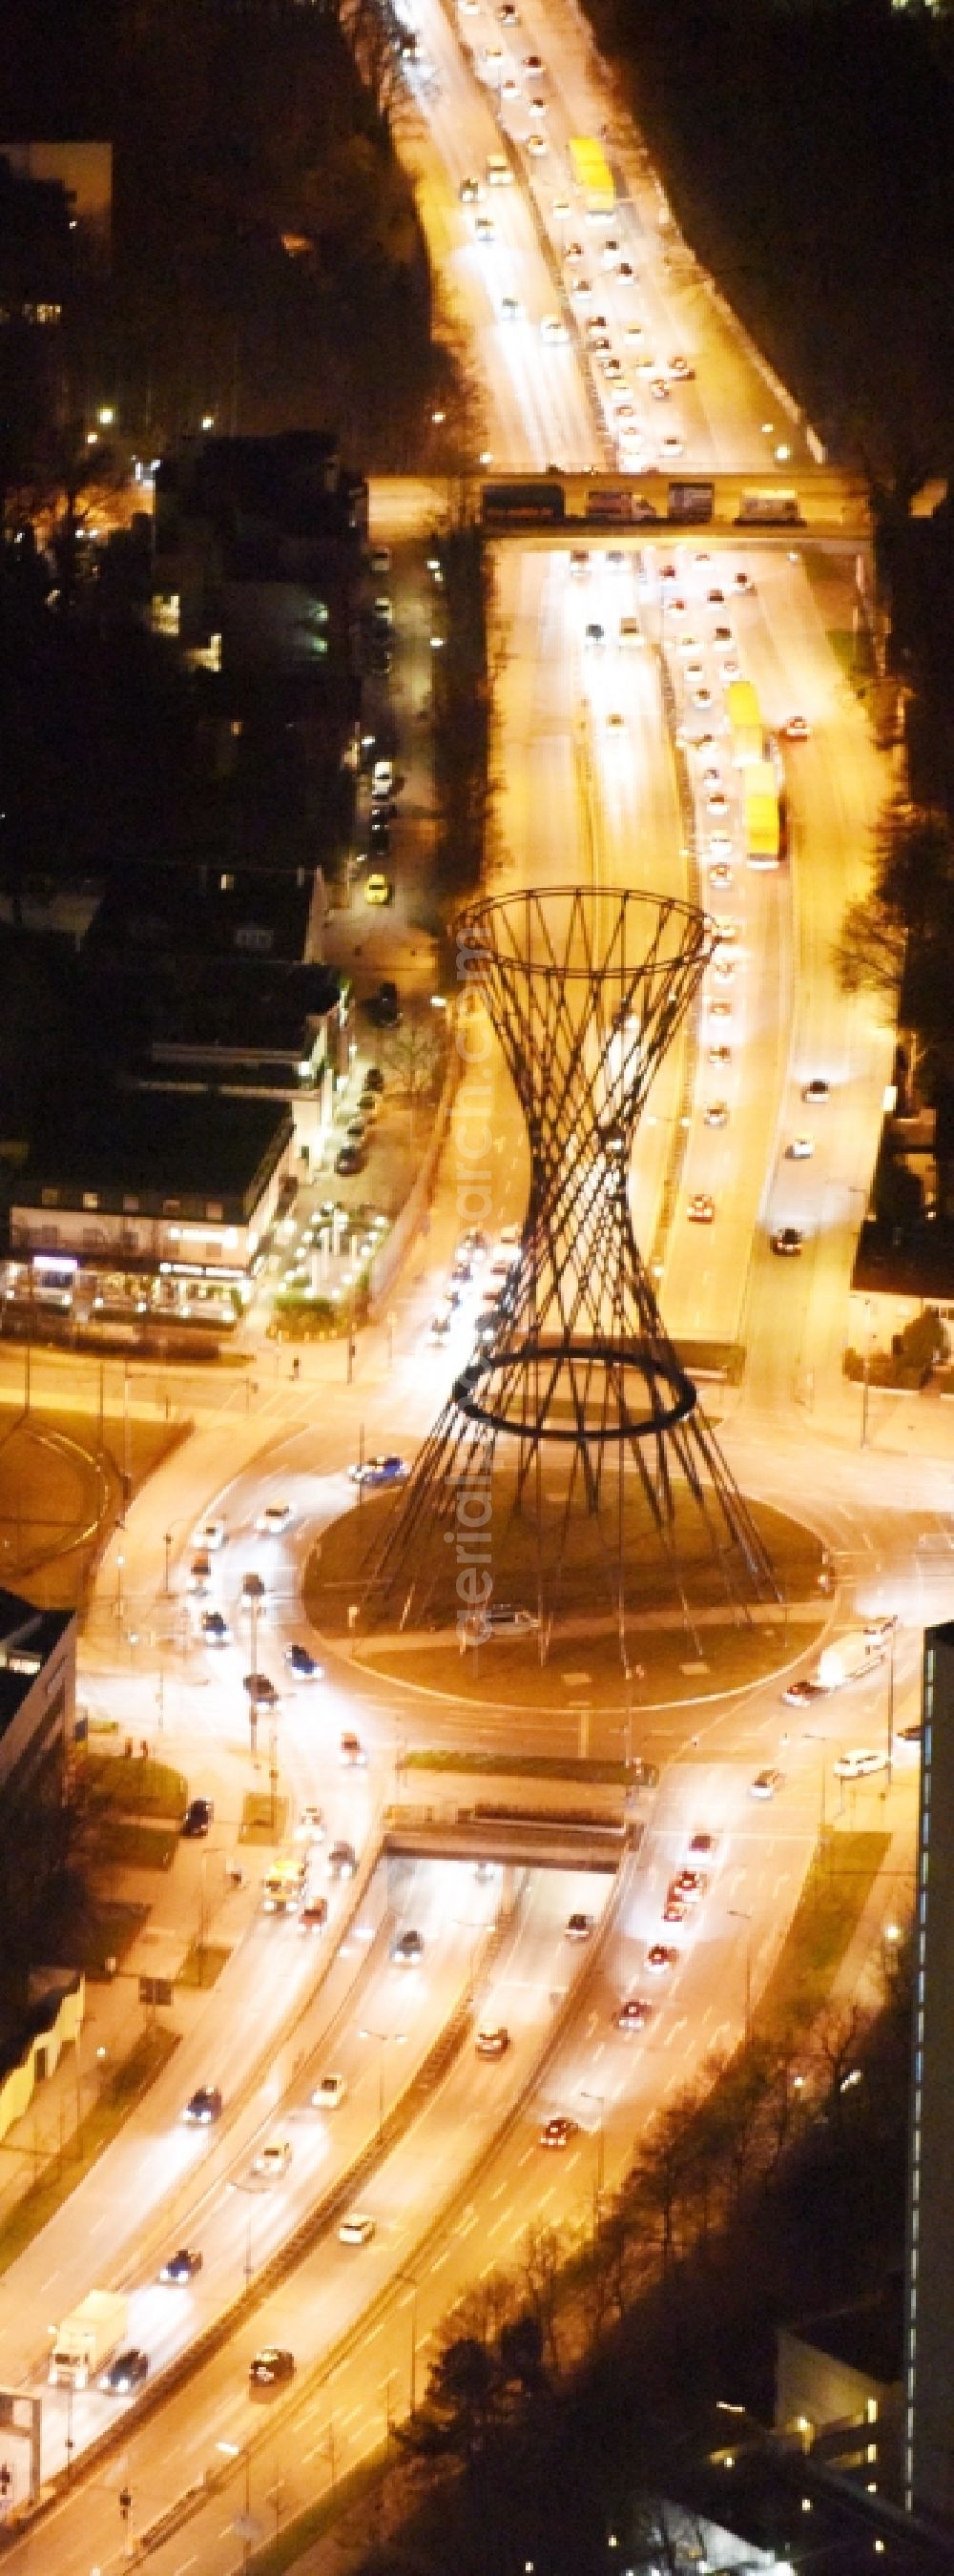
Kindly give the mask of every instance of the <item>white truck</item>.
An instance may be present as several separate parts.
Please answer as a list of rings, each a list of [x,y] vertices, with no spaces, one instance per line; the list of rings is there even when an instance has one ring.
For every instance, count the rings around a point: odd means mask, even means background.
[[[816,1678],[819,1686],[826,1691],[834,1690],[876,1668],[884,1658],[887,1640],[882,1636],[876,1637],[861,1630],[847,1634],[821,1651]]]
[[[49,2384],[82,2390],[126,2336],[128,2328],[128,2300],[125,2294],[93,2289],[87,2293],[76,2310],[66,2317],[56,2330],[50,2357],[48,2374]]]

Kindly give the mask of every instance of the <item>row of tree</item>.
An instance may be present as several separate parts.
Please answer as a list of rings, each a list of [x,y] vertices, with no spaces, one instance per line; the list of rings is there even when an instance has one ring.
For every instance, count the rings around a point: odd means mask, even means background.
[[[726,2062],[715,2062],[651,2119],[621,2190],[595,2198],[591,2216],[578,2228],[531,2227],[516,2267],[489,2271],[445,2318],[423,2405],[396,2431],[400,2460],[387,2509],[391,2535],[365,2562],[364,2576],[518,2568],[526,2548],[545,2576],[606,2566],[607,2532],[616,2529],[628,2564],[645,2541],[649,2558],[673,2568],[687,2564],[658,2496],[667,2471],[711,2431],[715,2396],[727,2392],[744,2407],[768,2412],[773,2319],[879,2280],[900,2246],[910,2034],[910,1960],[904,1944],[892,1955],[882,2010],[867,2017],[857,2005],[827,2012],[803,2050],[757,2038]]]

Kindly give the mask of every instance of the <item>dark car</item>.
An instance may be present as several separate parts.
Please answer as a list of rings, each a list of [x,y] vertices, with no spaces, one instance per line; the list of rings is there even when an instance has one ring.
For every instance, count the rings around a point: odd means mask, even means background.
[[[650,2006],[644,1999],[636,1997],[626,1998],[620,2006],[615,2017],[616,2028],[626,2033],[643,2030],[650,2016]]]
[[[577,2134],[578,2125],[572,2118],[562,2115],[555,2115],[546,2122],[540,2133],[540,2145],[550,2149],[565,2149],[573,2136]]]
[[[371,1016],[380,1027],[395,1027],[400,1024],[401,1014],[397,986],[393,981],[386,979],[379,983],[378,989],[369,1006]]]
[[[365,1074],[363,1087],[366,1092],[380,1094],[384,1088],[384,1075],[380,1068],[372,1065]]]
[[[346,1144],[339,1149],[335,1159],[335,1172],[342,1177],[351,1177],[357,1175],[364,1169],[367,1158],[365,1146],[353,1144]]]
[[[506,2052],[510,2044],[509,2031],[502,2024],[478,2028],[475,2044],[477,2054],[483,2057],[494,2059],[502,2057]]]
[[[286,1651],[286,1662],[296,1678],[309,1680],[322,1678],[324,1668],[305,1646],[299,1643],[291,1643]]]
[[[773,1235],[771,1240],[772,1252],[786,1258],[800,1255],[803,1249],[804,1237],[802,1230],[794,1226],[788,1225],[777,1230]]]
[[[265,2346],[256,2353],[250,2365],[249,2378],[251,2390],[268,2392],[291,2381],[295,2374],[295,2356],[288,2348]]]
[[[211,1645],[226,1645],[230,1639],[230,1629],[227,1617],[221,1611],[208,1611],[202,1614],[201,1625],[201,1633],[204,1640]]]
[[[357,1860],[353,1845],[347,1841],[341,1840],[333,1843],[329,1850],[327,1860],[328,1875],[333,1879],[354,1877],[357,1869]]]
[[[373,1487],[390,1486],[404,1481],[409,1473],[405,1459],[395,1453],[373,1456],[357,1462],[349,1471],[350,1480],[354,1483]]]
[[[220,2088],[211,2086],[200,2086],[191,2096],[182,2115],[188,2125],[210,2125],[220,2117],[223,2105],[223,2098]]]
[[[369,836],[371,846],[387,849],[390,842],[391,820],[389,809],[377,808],[372,811],[370,819]]]
[[[404,1966],[418,1964],[424,1955],[424,1941],[418,1930],[410,1929],[397,1936],[392,1943],[390,1955],[393,1962]]]
[[[187,2248],[179,2248],[160,2269],[159,2278],[162,2283],[177,2285],[187,2285],[202,2268],[203,2258],[201,2251]]]
[[[149,2358],[140,2348],[130,2347],[117,2355],[107,2367],[100,2379],[100,2387],[106,2394],[129,2395],[145,2381],[149,2373]]]
[[[182,1824],[182,1835],[187,1838],[204,1838],[209,1832],[214,1818],[214,1805],[212,1799],[205,1797],[196,1797],[189,1802]]]

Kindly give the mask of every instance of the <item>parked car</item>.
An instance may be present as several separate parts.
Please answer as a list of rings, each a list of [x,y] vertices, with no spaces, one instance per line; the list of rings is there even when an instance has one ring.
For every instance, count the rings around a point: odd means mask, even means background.
[[[194,1797],[188,1804],[182,1824],[182,1833],[185,1838],[204,1838],[210,1831],[214,1816],[214,1802],[209,1797]]]

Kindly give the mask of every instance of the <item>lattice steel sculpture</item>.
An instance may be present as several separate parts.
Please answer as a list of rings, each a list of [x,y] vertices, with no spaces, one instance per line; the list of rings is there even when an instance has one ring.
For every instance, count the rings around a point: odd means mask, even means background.
[[[530,1153],[529,1201],[521,1242],[495,1312],[422,1450],[403,1496],[366,1566],[364,1616],[373,1624],[432,1623],[447,1595],[449,1546],[462,1530],[473,1534],[466,1564],[481,1565],[477,1531],[492,1523],[483,1560],[499,1599],[513,1589],[506,1571],[519,1521],[521,1581],[527,1582],[527,1530],[542,1636],[572,1593],[573,1530],[583,1517],[597,1526],[604,1599],[618,1625],[624,1664],[635,1601],[647,1602],[646,1543],[658,1556],[649,1592],[674,1603],[697,1647],[692,1602],[728,1601],[744,1616],[754,1601],[779,1598],[770,1559],[663,1323],[633,1229],[627,1180],[637,1127],[654,1074],[694,995],[715,946],[714,924],[691,905],[632,891],[559,887],[475,903],[458,925],[458,947],[468,991],[490,1014],[525,1117]]]

